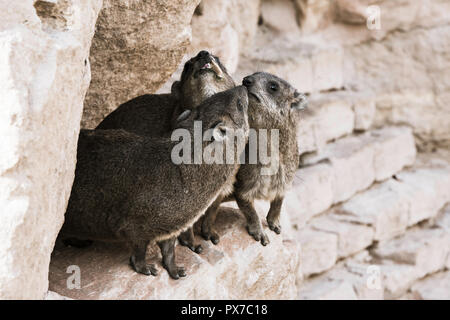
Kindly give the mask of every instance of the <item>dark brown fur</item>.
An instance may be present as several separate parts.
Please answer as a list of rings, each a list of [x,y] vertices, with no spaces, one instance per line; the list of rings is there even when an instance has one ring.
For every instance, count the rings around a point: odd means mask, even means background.
[[[97,129],[123,129],[136,134],[154,137],[164,136],[171,132],[174,124],[174,120],[184,111],[193,109],[213,94],[233,88],[235,84],[232,78],[228,73],[225,67],[221,63],[218,57],[213,55],[206,51],[200,51],[197,55],[185,63],[181,77],[179,81],[174,82],[170,94],[149,94],[137,97],[121,105],[104,119],[97,127]],[[180,235],[179,240],[181,244],[187,246],[193,251],[199,253],[202,251],[201,245],[194,244],[193,230],[188,230]],[[214,61],[221,70],[215,70],[212,68],[206,70],[201,68],[207,63],[213,63]],[[70,243],[74,244],[76,243],[73,238]]]
[[[260,72],[244,78],[243,83],[247,88],[249,93],[249,124],[252,129],[268,129],[267,141],[260,141],[258,146],[266,142],[270,151],[270,129],[279,129],[279,165],[277,173],[272,175],[261,175],[261,169],[269,167],[258,162],[254,164],[249,164],[248,157],[249,147],[246,147],[246,160],[237,173],[233,196],[221,199],[217,199],[208,209],[202,224],[202,233],[206,240],[211,239],[214,244],[219,243],[219,237],[213,226],[219,204],[223,201],[235,200],[247,219],[249,234],[264,245],[269,243],[268,237],[264,232],[259,218],[254,208],[254,199],[261,199],[271,201],[270,209],[267,216],[269,228],[279,234],[281,230],[280,221],[280,214],[285,192],[291,183],[299,163],[299,157],[296,136],[300,110],[306,107],[306,97],[298,92],[287,82],[271,74]]]
[[[163,256],[163,264],[173,278],[185,275],[184,270],[175,265],[174,249],[175,237],[192,225],[213,201],[224,189],[231,190],[235,175],[238,169],[237,161],[233,164],[173,164],[171,156],[172,148],[179,143],[168,138],[152,138],[138,135],[122,130],[82,130],[79,137],[75,178],[61,234],[65,236],[95,240],[128,242],[132,250],[131,264],[136,271],[147,275],[156,273],[154,266],[145,264],[145,254],[148,244],[156,241],[160,245]],[[248,134],[247,108],[248,102],[247,91],[243,85],[212,96],[186,117],[180,117],[176,127],[186,129],[193,133],[194,121],[202,121],[203,132],[212,127],[235,129],[242,129]],[[203,142],[203,146],[213,143],[226,143],[216,142]],[[241,151],[235,150],[237,157]]]

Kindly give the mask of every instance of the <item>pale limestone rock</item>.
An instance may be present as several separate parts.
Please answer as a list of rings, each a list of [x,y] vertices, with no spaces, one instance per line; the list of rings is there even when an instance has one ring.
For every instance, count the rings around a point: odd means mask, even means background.
[[[355,117],[352,109],[351,102],[343,98],[339,95],[326,95],[315,98],[309,99],[309,110],[305,112],[300,121],[299,130],[297,134],[298,144],[300,154],[322,149],[328,141],[339,138],[352,132],[354,128]]]
[[[350,136],[338,140],[333,143],[327,144],[322,150],[315,154],[307,154],[301,158],[302,163],[311,164],[326,160],[330,163],[333,174],[333,203],[344,201],[348,199],[358,191],[363,190],[371,185],[375,177],[374,173],[373,160],[375,156],[373,146],[367,142],[366,137]]]
[[[329,269],[334,265],[337,259],[337,255],[338,239],[337,235],[331,233],[314,230],[310,228],[299,229],[297,233],[297,240],[301,248],[300,258],[302,266],[302,270],[304,277],[319,273]]]
[[[375,181],[382,181],[393,176],[397,172],[404,168],[403,167],[412,165],[414,163],[416,155],[416,151],[414,139],[411,128],[406,127],[387,127],[380,129],[371,131],[369,135],[373,138],[374,144],[374,159]]]
[[[412,284],[419,278],[416,270],[413,266],[401,264],[395,264],[389,261],[386,261],[380,266],[383,286],[385,291],[384,296],[385,299],[393,299],[398,297],[405,293]]]
[[[298,35],[278,35],[261,27],[255,39],[255,49],[248,52],[240,58],[238,69],[235,75],[236,78],[241,78],[246,75],[263,70],[267,72],[272,73],[286,80],[297,89],[302,92],[318,92],[324,90],[341,88],[343,85],[343,73],[344,64],[342,48],[321,43],[299,41]]]
[[[450,49],[450,28],[447,24],[429,29],[419,29],[408,32],[396,32],[389,35],[382,41],[372,41],[346,49],[346,61],[349,61],[345,83],[373,91],[376,95],[376,103],[377,111],[374,125],[379,126],[387,123],[398,124],[407,124],[412,127],[417,138],[416,142],[422,150],[427,150],[436,145],[449,147],[450,135],[450,110],[448,106],[450,82],[450,75],[446,71],[450,66],[450,60],[446,54]],[[418,13],[425,11],[425,7],[421,7]],[[384,15],[393,13],[383,10]],[[442,6],[450,6],[450,3],[445,4],[441,2]],[[399,19],[405,17],[400,15],[395,16]]]
[[[95,243],[91,248],[79,249],[63,247],[55,249],[50,268],[50,286],[51,290],[65,296],[76,299],[292,299],[296,297],[297,291],[295,283],[298,265],[298,248],[294,242],[283,241],[281,236],[269,233],[270,243],[267,248],[262,246],[247,234],[243,215],[233,209],[221,209],[218,215],[217,228],[221,236],[221,242],[216,246],[198,238],[204,248],[203,254],[198,255],[183,246],[176,246],[177,263],[184,265],[188,276],[176,281],[169,278],[168,273],[161,267],[159,250],[153,246],[149,251],[150,261],[157,263],[161,272],[157,277],[147,276],[135,273],[128,265],[129,253],[124,245]],[[69,275],[66,271],[69,265],[78,265],[81,271],[81,289],[68,289],[66,283]],[[269,248],[272,254],[266,254]]]
[[[189,48],[189,55],[193,56],[202,50],[208,50],[219,57],[231,75],[236,70],[239,54],[239,37],[238,33],[233,27],[229,21],[227,13],[233,4],[231,1],[222,1],[202,0],[202,14],[193,16],[191,24],[192,28],[192,41]]]
[[[293,1],[289,0],[261,0],[261,16],[265,25],[274,30],[278,32],[282,32],[286,33],[293,32],[299,32],[299,27],[297,22],[296,11],[295,6]]]
[[[342,280],[336,280],[324,279],[326,280],[318,282],[313,280],[311,283],[306,283],[300,288],[299,295],[299,299],[310,300],[357,300],[356,294],[352,286],[348,281]]]
[[[228,19],[233,27],[237,31],[239,38],[239,43],[240,52],[244,53],[252,49],[254,44],[254,39],[256,35],[258,26],[258,20],[260,12],[259,7],[260,9],[261,0],[231,0],[231,4],[228,10]],[[224,1],[230,2],[230,0],[226,0]]]
[[[392,179],[377,185],[362,193],[358,194],[342,205],[339,209],[339,218],[344,220],[351,221],[372,226],[375,231],[374,240],[386,240],[401,234],[405,232],[408,222],[408,212],[409,204],[407,195],[401,193],[396,191],[399,187],[400,183]]]
[[[438,212],[450,199],[450,167],[445,168],[421,169],[418,170],[402,172],[396,175],[397,179],[402,182],[400,191],[408,196],[410,204],[409,211],[408,226],[411,226],[421,221],[435,216]]]
[[[367,226],[363,225],[340,221],[334,217],[333,213],[327,213],[310,221],[309,224],[316,230],[327,232],[338,235],[338,258],[347,257],[364,249],[372,244],[374,233],[373,229]]]
[[[405,34],[419,30],[448,25],[450,19],[447,13],[450,9],[450,2],[443,0],[392,1],[386,0],[381,1],[363,0],[337,0],[333,1],[327,1],[334,10],[333,15],[327,19],[331,22],[334,21],[342,23],[329,23],[327,28],[320,30],[320,36],[327,41],[336,42],[344,44],[348,47],[382,40],[398,30]],[[367,26],[367,17],[376,17],[376,11],[372,11],[367,9],[371,4],[380,7],[380,29],[369,29]],[[317,33],[312,35],[317,36]]]
[[[410,265],[396,263],[390,260],[378,260],[369,255],[365,252],[345,261],[345,266],[348,271],[363,276],[365,279],[366,284],[365,289],[370,289],[371,293],[383,297],[383,299],[393,299],[402,296],[418,278],[418,273],[415,267]],[[383,293],[378,292],[383,289]]]
[[[372,126],[375,116],[376,110],[375,97],[370,93],[365,93],[359,94],[355,92],[351,92],[352,100],[352,104],[355,117],[355,121],[354,128],[356,130],[368,130]]]
[[[333,203],[333,173],[330,165],[326,164],[318,164],[313,166],[302,168],[298,170],[294,179],[291,193],[295,194],[298,201],[298,206],[291,209],[289,207],[289,203],[285,204],[289,211],[289,216],[293,224],[300,228],[301,228],[314,216],[328,209]]]
[[[397,179],[391,179],[355,196],[339,208],[340,213],[339,218],[344,220],[357,222],[372,225],[375,229],[375,240],[383,240],[391,238],[404,232],[405,228],[425,219],[435,216],[443,205],[450,200],[449,190],[450,186],[449,177],[450,172],[448,168],[418,168],[400,173],[396,175]]]
[[[440,272],[425,278],[419,281],[412,286],[411,292],[416,299],[431,300],[450,300],[450,271],[446,271],[444,272]]]
[[[450,254],[449,252],[447,259],[445,267],[449,270],[450,270]]]
[[[376,283],[370,278],[376,276],[367,265],[361,264],[361,262],[354,258],[350,258],[340,262],[330,270],[319,276],[314,280],[318,285],[327,283],[329,281],[340,281],[348,283],[352,286],[358,300],[382,300],[384,296],[384,290],[381,281]]]
[[[334,15],[334,10],[332,1],[326,0],[293,0],[296,5],[297,13],[297,18],[301,26],[301,30],[303,34],[309,34],[324,28],[328,26],[332,23]]]
[[[337,149],[330,151],[334,156],[327,158],[330,160],[334,175],[333,194],[333,202],[336,203],[347,200],[358,191],[366,189],[371,185],[374,179],[374,170],[372,160],[375,156],[373,148],[369,146],[360,145],[358,138],[349,137],[337,141],[334,145]]]
[[[44,299],[45,300],[73,300],[73,299],[63,296],[62,296],[57,293],[52,291],[48,291]]]
[[[201,0],[189,0],[161,2],[157,1],[130,0],[124,1],[104,0],[102,9],[97,22],[95,34],[90,52],[92,79],[86,98],[82,123],[82,127],[93,128],[108,114],[121,104],[139,95],[155,92],[170,76],[176,69],[183,56],[186,52],[191,40],[191,28],[190,23],[195,8]]]
[[[64,214],[74,176],[77,142],[84,97],[90,80],[88,57],[96,19],[101,6],[101,1],[90,1],[72,0],[68,1],[1,1],[2,15],[0,26],[0,86],[2,101],[0,112],[0,133],[3,138],[0,147],[0,204],[2,210],[0,217],[0,299],[43,299],[48,289],[48,274],[50,257],[57,234],[64,220]]]
[[[347,200],[356,193],[369,187],[375,180],[391,176],[400,170],[406,165],[411,165],[414,161],[416,152],[412,134],[410,129],[406,127],[388,127],[372,131],[359,135],[346,137],[328,144],[316,153],[304,154],[301,158],[301,163],[309,166],[299,170],[299,177],[300,181],[297,194],[303,204],[299,216],[291,215],[300,226],[314,215],[327,209],[333,204]],[[446,180],[442,180],[441,187],[445,187]],[[320,163],[317,169],[315,164],[324,161],[328,163]]]
[[[414,230],[410,230],[404,235],[400,237],[381,244],[372,251],[373,255],[384,260],[388,259],[401,264],[406,264],[414,266],[417,274],[419,278],[431,273],[436,272],[444,268],[447,256],[450,251],[450,235],[441,229],[421,229],[415,228]]]
[[[345,23],[354,24],[365,24],[368,18],[368,14],[366,10],[367,4],[360,3],[363,1],[341,0],[336,0],[336,16],[338,20]]]

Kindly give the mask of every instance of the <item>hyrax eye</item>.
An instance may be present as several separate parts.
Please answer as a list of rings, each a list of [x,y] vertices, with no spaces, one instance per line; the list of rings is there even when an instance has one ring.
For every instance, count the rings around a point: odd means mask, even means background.
[[[279,89],[279,85],[275,82],[270,82],[268,88],[269,86],[269,90],[272,92],[277,92]]]

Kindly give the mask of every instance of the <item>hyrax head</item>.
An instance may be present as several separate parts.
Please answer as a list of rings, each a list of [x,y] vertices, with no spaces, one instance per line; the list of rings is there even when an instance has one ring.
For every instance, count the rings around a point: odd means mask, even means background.
[[[220,61],[219,58],[211,54],[207,51],[200,51],[197,55],[185,63],[180,81],[176,81],[172,86],[172,94],[175,94],[183,103],[185,108],[192,109],[214,94],[235,87],[234,81]]]
[[[197,107],[191,110],[184,111],[176,120],[175,129],[183,128],[188,130],[195,135],[195,126],[201,124],[203,140],[205,145],[212,142],[216,143],[227,143],[235,139],[241,139],[245,140],[242,149],[245,145],[248,135],[249,128],[248,121],[248,100],[247,89],[243,86],[240,86],[218,93],[207,99]],[[242,150],[235,150],[239,154]]]
[[[243,85],[248,89],[249,103],[249,121],[252,128],[264,127],[264,125],[283,125],[288,120],[296,123],[299,118],[298,111],[304,109],[307,105],[307,100],[304,94],[301,94],[286,81],[271,74],[263,72],[258,72],[243,78]]]

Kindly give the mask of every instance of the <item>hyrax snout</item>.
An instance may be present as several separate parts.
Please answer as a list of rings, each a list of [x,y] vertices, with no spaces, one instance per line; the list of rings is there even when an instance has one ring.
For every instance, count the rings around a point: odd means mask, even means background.
[[[174,244],[177,235],[191,226],[205,211],[223,190],[231,190],[238,167],[238,159],[244,148],[248,137],[248,101],[247,90],[243,85],[210,97],[197,108],[178,117],[172,137],[153,138],[132,133],[122,130],[82,130],[79,138],[75,178],[61,234],[67,237],[107,241],[120,241],[129,243],[132,253],[130,260],[132,266],[136,271],[147,275],[156,273],[155,267],[145,262],[146,249],[149,243],[158,242],[163,256],[163,264],[173,279],[185,275],[184,269],[175,264]],[[229,134],[238,130],[243,136],[244,144],[228,144],[230,139]],[[208,151],[214,155],[216,162],[210,163],[196,159],[199,152],[203,151],[204,157]],[[226,152],[220,153],[221,147],[224,151],[232,148],[235,153],[235,162],[226,163]],[[200,127],[201,133],[200,141],[195,137]],[[188,159],[180,162],[176,159]],[[179,138],[174,141],[174,134]]]
[[[270,209],[267,216],[268,227],[278,234],[281,232],[280,217],[281,208],[286,190],[292,182],[295,173],[298,167],[299,159],[296,131],[300,117],[299,111],[305,108],[307,104],[306,97],[282,79],[267,73],[259,72],[243,78],[243,85],[247,88],[249,99],[248,114],[251,131],[245,153],[246,157],[237,174],[232,196],[220,199],[212,204],[208,210],[202,224],[202,233],[205,239],[211,239],[213,243],[219,243],[219,236],[213,227],[220,201],[229,201],[234,199],[247,219],[247,227],[249,234],[264,245],[268,244],[269,240],[263,229],[259,218],[254,207],[254,200],[261,199],[270,201]],[[254,162],[249,161],[256,152],[260,155],[259,149],[264,147],[270,155],[270,162],[263,161],[259,158]]]

